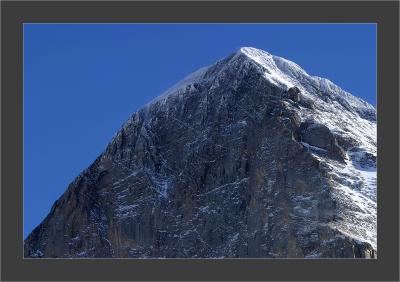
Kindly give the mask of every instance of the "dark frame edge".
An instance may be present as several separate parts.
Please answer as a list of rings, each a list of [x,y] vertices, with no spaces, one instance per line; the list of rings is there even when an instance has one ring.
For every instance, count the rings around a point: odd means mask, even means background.
[[[17,255],[22,253],[22,246],[17,247],[17,252],[9,245],[11,240],[16,238],[19,240],[22,236],[22,230],[20,225],[1,237],[1,245],[2,249],[1,258],[1,280],[28,280],[26,274],[30,275],[28,279],[43,281],[56,279],[60,271],[65,273],[63,280],[88,280],[94,280],[111,281],[112,279],[123,280],[131,280],[128,275],[134,271],[138,271],[135,275],[134,279],[141,280],[189,280],[194,275],[190,270],[191,266],[197,268],[196,274],[198,275],[195,280],[245,280],[250,278],[250,280],[265,280],[269,278],[276,280],[289,280],[281,261],[270,261],[266,264],[259,260],[245,260],[241,262],[237,260],[230,263],[232,271],[229,275],[222,273],[221,268],[215,260],[210,263],[196,266],[196,260],[191,260],[187,263],[182,264],[189,269],[183,269],[181,273],[176,273],[163,278],[162,274],[168,273],[171,267],[176,270],[173,266],[173,261],[168,261],[154,262],[152,267],[158,267],[159,273],[153,273],[139,273],[141,268],[148,271],[152,271],[150,260],[137,262],[138,266],[132,266],[132,263],[126,260],[116,260],[113,262],[105,260],[78,260],[74,262],[70,260],[45,260],[45,266],[41,261],[29,260],[23,260]],[[31,11],[38,11],[35,3],[39,3],[45,11],[49,11],[60,3],[60,5],[68,13],[74,10],[70,7],[76,7],[84,3],[83,11],[88,15],[90,6],[100,3],[100,8],[103,12],[97,17],[99,20],[103,15],[109,22],[111,19],[107,13],[108,9],[106,2],[102,3],[94,1],[73,3],[69,2],[23,2],[2,2],[2,24],[1,28],[2,44],[1,54],[3,61],[2,67],[1,102],[1,131],[2,135],[1,150],[2,155],[1,166],[1,219],[2,235],[4,230],[5,225],[11,227],[10,222],[15,221],[16,216],[20,218],[16,221],[21,225],[22,213],[21,210],[14,213],[11,218],[6,216],[8,210],[15,211],[15,209],[10,208],[10,204],[13,200],[5,202],[5,199],[15,199],[14,195],[10,196],[9,190],[5,191],[5,187],[17,187],[22,184],[22,180],[15,182],[17,186],[5,186],[13,182],[10,175],[14,175],[11,171],[20,169],[20,164],[18,160],[22,162],[22,152],[15,151],[9,152],[5,150],[13,143],[13,138],[17,137],[17,139],[22,137],[22,132],[14,128],[9,122],[12,117],[14,123],[22,125],[22,118],[17,116],[21,113],[21,109],[14,112],[5,106],[10,104],[14,105],[20,101],[22,97],[13,97],[6,93],[22,93],[21,82],[19,76],[22,70],[22,62],[21,58],[16,57],[14,52],[11,56],[5,57],[12,50],[16,51],[17,55],[21,55],[21,46],[15,49],[15,43],[21,42],[22,36],[22,23],[25,21],[34,21],[34,18],[28,14],[18,14],[20,8],[26,5],[32,9]],[[384,255],[378,256],[378,260],[374,261],[364,261],[360,262],[364,268],[368,268],[364,274],[361,274],[357,280],[394,281],[399,281],[399,255],[394,254],[395,250],[399,250],[399,231],[397,227],[392,235],[385,238],[395,245],[392,245],[393,256],[391,260],[386,260]],[[396,81],[396,73],[398,80],[399,69],[399,65],[392,62],[399,62],[399,2],[394,1],[390,2],[386,2],[386,9],[390,9],[392,17],[366,17],[367,21],[378,21],[378,27],[382,24],[385,29],[385,24],[394,23],[393,30],[387,32],[396,40],[392,50],[384,49],[394,56],[393,58],[386,54],[381,62],[385,61],[394,68],[393,75],[388,78],[382,77],[378,79],[379,89],[378,93],[382,93],[386,86],[380,82],[394,79],[393,83],[387,83],[393,86],[394,93],[399,93],[399,85]],[[399,95],[394,94],[392,99],[378,97],[378,103],[385,106],[382,107],[390,110],[391,115],[384,117],[384,122],[388,123],[388,127],[393,133],[398,132],[399,128],[400,116],[397,108],[396,113],[396,105],[399,106]],[[396,159],[399,154],[399,136],[398,134],[390,141],[383,140],[385,144],[394,150],[395,155],[391,151],[392,157],[387,155],[394,167],[390,170],[395,173],[395,169],[399,167],[399,159]],[[240,267],[247,267],[248,269],[261,268],[265,267],[267,264],[271,272],[274,269],[281,272],[282,276],[278,276],[272,272],[270,278],[265,270],[255,274],[249,277],[240,272]],[[398,226],[399,220],[399,209],[398,205],[399,193],[398,188],[394,193],[392,200],[393,207],[396,215],[391,223]],[[310,260],[305,263],[303,262],[295,263],[300,270],[301,268],[310,270],[309,262],[315,263],[315,268],[322,268],[322,274],[327,260],[317,261]],[[75,262],[80,263],[82,267],[90,271],[99,271],[91,275],[87,273],[79,278],[73,270]],[[374,272],[376,264],[385,267],[386,271],[393,270],[384,277],[378,275]],[[327,272],[334,276],[329,277],[330,280],[349,280],[347,276],[345,277],[331,271]],[[112,267],[116,272],[120,271],[125,274],[125,278],[113,276],[106,272]],[[321,280],[321,276],[316,277],[306,273],[301,277],[297,277],[303,280]],[[61,9],[55,7],[58,12],[54,15],[49,15],[45,20],[50,22],[61,18],[57,16]],[[113,2],[114,6],[119,3],[119,7],[126,8],[130,3],[124,2]],[[378,210],[378,214],[385,217],[391,216],[390,211],[383,212]],[[396,182],[395,187],[399,187],[399,177],[394,174],[392,179]],[[52,270],[50,276],[44,277],[42,272],[47,269]],[[180,13],[183,9],[180,2],[170,2],[177,6]],[[149,2],[150,11],[156,7],[157,2]],[[125,10],[121,22],[129,20],[128,15]],[[163,1],[161,6],[165,9],[169,2]],[[216,2],[220,5],[229,5],[229,2]],[[169,16],[165,16],[160,22],[170,20]],[[296,0],[296,9],[299,9],[300,2]],[[351,267],[343,266],[347,271],[351,271]],[[183,22],[188,20],[184,15],[181,19]],[[264,1],[257,1],[256,7],[261,4]],[[344,14],[344,17],[351,20],[348,14]],[[74,21],[78,20],[78,16],[73,15]],[[347,264],[354,265],[353,261],[347,261]],[[369,2],[367,6],[373,3],[378,3],[379,1]],[[314,22],[321,16],[314,16]],[[383,69],[383,66],[379,63],[378,69]],[[339,261],[336,266],[345,265]],[[93,21],[96,17],[85,20],[89,21]],[[277,22],[278,15],[273,16]],[[16,142],[17,147],[23,143]],[[376,13],[382,12],[382,10],[377,9]],[[201,18],[195,18],[194,21],[201,20]],[[356,5],[364,4],[357,1]],[[378,106],[378,116],[384,112],[379,112]],[[300,17],[297,21],[305,20]],[[144,6],[144,2],[137,2]],[[312,11],[316,11],[314,4]],[[284,15],[287,20],[289,15]],[[259,17],[254,21],[260,21]],[[96,267],[90,266],[95,263]],[[147,18],[144,16],[141,21]],[[7,132],[7,138],[4,137]],[[331,1],[329,5],[333,5]],[[380,123],[378,117],[378,125]],[[7,162],[4,161],[4,156]],[[282,263],[287,265],[287,262]],[[114,12],[117,10],[113,8]],[[381,36],[379,32],[378,36]],[[380,220],[378,215],[378,221]]]

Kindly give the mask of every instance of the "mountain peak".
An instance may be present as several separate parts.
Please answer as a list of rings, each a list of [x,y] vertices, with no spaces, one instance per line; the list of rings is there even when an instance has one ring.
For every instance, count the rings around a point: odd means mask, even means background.
[[[253,47],[242,47],[236,52],[239,53],[246,55],[250,57],[265,56],[272,56],[271,54],[264,50]]]
[[[308,75],[295,63],[252,47],[244,47],[222,60],[189,75],[147,106],[134,114],[111,141],[105,150],[88,169],[82,172],[55,203],[49,215],[25,240],[24,251],[26,257],[163,258],[282,258],[286,257],[333,258],[376,257],[376,122],[374,109],[370,110],[353,96],[347,95],[332,83]],[[292,85],[299,89],[284,89]]]
[[[302,93],[309,98],[315,100],[321,100],[320,103],[332,100],[336,100],[347,108],[352,108],[363,117],[373,118],[375,110],[371,105],[357,97],[353,96],[339,87],[328,79],[310,75],[301,67],[292,61],[272,54],[264,50],[253,47],[249,47],[243,46],[230,56],[217,62],[213,65],[204,67],[187,76],[156,98],[145,105],[144,108],[148,108],[149,106],[159,102],[163,105],[169,97],[183,94],[195,84],[215,79],[220,75],[224,76],[223,72],[232,66],[235,69],[244,62],[250,62],[258,67],[264,78],[272,84],[286,90],[293,87],[299,88]]]
[[[252,47],[241,47],[236,54],[238,56],[243,55],[263,68],[265,74],[265,78],[275,85],[285,88],[290,88],[297,85],[292,79],[292,75],[295,73],[308,76],[306,72],[300,67],[296,64],[283,58],[275,56],[263,50]]]

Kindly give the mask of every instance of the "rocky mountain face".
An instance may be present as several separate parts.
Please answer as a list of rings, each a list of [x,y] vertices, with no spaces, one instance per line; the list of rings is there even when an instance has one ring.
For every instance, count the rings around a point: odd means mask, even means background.
[[[201,258],[375,258],[377,254],[376,239],[376,112],[372,106],[344,91],[328,80],[309,75],[295,63],[254,48],[241,48],[239,51],[209,67],[201,69],[185,79],[132,115],[97,159],[71,183],[65,193],[56,201],[47,217],[27,238],[24,245],[25,257],[67,257]]]

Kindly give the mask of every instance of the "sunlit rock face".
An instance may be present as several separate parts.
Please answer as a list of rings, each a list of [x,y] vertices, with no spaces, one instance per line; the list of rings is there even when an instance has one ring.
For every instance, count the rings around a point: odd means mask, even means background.
[[[372,106],[344,91],[326,79],[310,76],[295,63],[254,48],[242,48],[235,53],[211,66],[198,70],[132,115],[93,164],[79,175],[60,198],[55,202],[48,216],[25,240],[25,257],[35,257],[229,258],[375,258],[377,254],[376,237],[376,112]]]

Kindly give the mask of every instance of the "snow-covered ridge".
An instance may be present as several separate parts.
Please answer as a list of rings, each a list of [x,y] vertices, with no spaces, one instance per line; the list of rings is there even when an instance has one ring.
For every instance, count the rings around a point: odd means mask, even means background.
[[[145,105],[145,108],[149,106],[154,103],[161,102],[165,102],[165,101],[169,95],[179,94],[180,93],[186,90],[186,87],[190,86],[195,83],[201,81],[204,75],[211,66],[207,66],[201,68],[187,76],[183,79],[178,82],[166,91]]]
[[[242,58],[248,58],[247,63],[253,63],[259,65],[266,79],[276,86],[286,89],[296,86],[301,90],[302,95],[314,101],[317,106],[315,110],[309,111],[304,109],[298,112],[303,119],[310,118],[316,120],[325,125],[333,131],[338,133],[347,132],[348,137],[361,141],[361,146],[371,153],[376,154],[376,122],[374,119],[376,112],[373,106],[359,98],[343,90],[328,79],[310,75],[297,64],[284,58],[273,55],[265,51],[251,47],[242,47],[235,53],[225,59],[221,60],[210,66],[201,68],[186,77],[177,83],[162,94],[148,103],[141,109],[143,113],[156,104],[163,105],[171,96],[184,95],[187,90],[192,90],[196,83],[200,84],[216,78],[232,65],[237,65],[238,59],[241,64],[247,64]],[[134,120],[134,115],[122,126],[125,127]],[[370,139],[368,136],[374,136]]]
[[[316,76],[311,76],[302,68],[297,64],[291,61],[281,57],[273,55],[265,51],[251,47],[241,47],[237,53],[238,54],[243,54],[259,64],[266,69],[265,75],[267,79],[276,85],[288,88],[295,86],[307,93],[313,91],[317,87],[322,92],[327,92],[346,99],[354,108],[365,108],[371,110],[375,110],[374,107],[363,100],[354,96],[341,88],[328,79]]]
[[[253,62],[261,66],[264,70],[264,75],[266,79],[275,85],[287,89],[295,86],[299,88],[304,94],[310,98],[315,98],[316,88],[323,93],[328,93],[344,103],[348,104],[350,108],[360,111],[375,111],[374,107],[363,100],[345,91],[328,79],[310,75],[302,68],[297,64],[291,61],[281,57],[273,55],[263,50],[251,47],[243,47],[238,50],[227,64],[232,64],[239,56],[243,55]],[[218,61],[214,65],[203,67],[189,75],[174,85],[166,91],[145,105],[144,109],[155,103],[164,103],[170,95],[178,95],[183,93],[195,83],[203,81],[207,72],[222,61]]]
[[[265,68],[265,77],[272,83],[278,86],[289,88],[295,86],[295,82],[291,81],[290,75],[288,75],[280,68],[275,60],[275,56],[274,56],[267,52],[262,50],[250,47],[242,47],[236,54],[236,56],[243,54],[260,65]],[[287,61],[288,66],[280,65],[286,67],[286,71],[294,71],[297,73],[305,73],[302,69],[293,62]],[[295,69],[297,66],[298,70]]]

